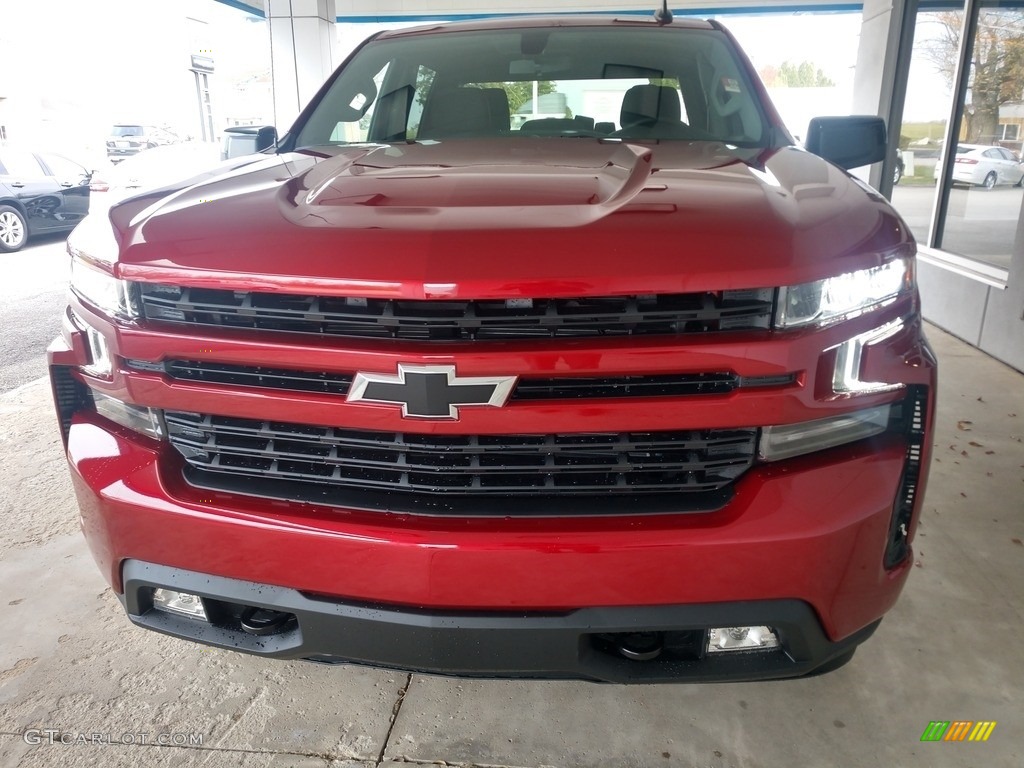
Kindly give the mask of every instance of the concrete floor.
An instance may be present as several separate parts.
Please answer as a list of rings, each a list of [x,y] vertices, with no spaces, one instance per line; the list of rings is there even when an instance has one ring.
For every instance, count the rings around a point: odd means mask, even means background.
[[[0,646],[0,766],[332,766],[423,764],[493,766],[839,766],[1007,766],[1024,765],[1024,377],[934,328],[929,331],[942,365],[935,461],[916,547],[916,567],[899,603],[849,665],[831,674],[805,680],[750,684],[617,687],[584,683],[467,681],[368,669],[274,662],[200,647],[132,627],[98,573],[81,538],[46,383],[42,379],[0,396],[0,601],[6,626]],[[922,743],[919,739],[930,720],[998,721],[987,743]]]

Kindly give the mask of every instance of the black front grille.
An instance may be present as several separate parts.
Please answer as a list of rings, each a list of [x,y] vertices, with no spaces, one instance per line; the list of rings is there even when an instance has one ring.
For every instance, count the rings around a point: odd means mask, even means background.
[[[677,397],[729,393],[739,388],[788,386],[796,382],[796,374],[752,377],[741,377],[733,373],[713,373],[640,375],[588,377],[519,378],[512,395],[512,401],[593,398]],[[126,364],[134,370],[162,373],[179,380],[292,391],[313,392],[347,396],[354,375],[345,374],[192,360],[173,360],[157,363],[128,359]]]
[[[489,506],[481,514],[508,514],[508,504],[489,505],[488,500],[562,499],[566,511],[587,497],[630,499],[646,495],[674,496],[676,509],[691,509],[691,504],[679,495],[694,495],[693,506],[703,509],[711,498],[717,499],[753,462],[757,429],[748,429],[629,433],[590,433],[555,435],[441,435],[363,431],[223,417],[180,412],[165,413],[170,441],[190,467],[189,479],[200,485],[293,498],[331,500],[332,491],[360,492],[360,507],[383,509],[395,508],[394,497],[420,498],[432,495],[442,500],[455,496],[474,498]],[[523,504],[514,514],[533,514],[548,507]]]
[[[771,289],[683,294],[659,294],[551,299],[461,300],[402,300],[281,294],[184,287],[143,283],[139,287],[143,314],[147,319],[174,323],[242,329],[291,332],[343,337],[432,341],[461,341],[606,337],[637,335],[661,335],[769,328],[775,295]]]
[[[129,361],[130,366],[139,369],[163,372],[175,379],[241,386],[342,395],[347,395],[353,379],[352,375],[304,371],[261,366],[237,365],[204,361],[172,360],[165,363],[139,365],[137,361]]]
[[[536,400],[592,398],[683,396],[710,394],[726,394],[738,387],[739,377],[729,373],[700,374],[645,375],[614,377],[566,377],[542,379],[523,378],[517,383],[513,395],[513,400]]]

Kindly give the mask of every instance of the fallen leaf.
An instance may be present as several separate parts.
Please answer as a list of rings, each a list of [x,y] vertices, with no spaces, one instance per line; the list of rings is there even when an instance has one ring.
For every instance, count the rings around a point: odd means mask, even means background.
[[[984,453],[987,455],[991,455],[995,454],[995,451],[993,450],[989,450]]]
[[[1015,413],[1009,413],[1008,416],[1011,417],[1017,417],[1017,414]]]
[[[980,395],[977,399],[978,402],[980,402],[984,403],[985,402],[981,396]]]
[[[1019,538],[1012,538],[1011,541],[1015,544],[1019,546],[1024,546],[1024,541],[1023,541]]]
[[[988,477],[992,477],[995,475],[991,472],[986,472],[986,476]]]
[[[918,568],[922,568],[923,567],[921,561],[917,561],[913,564]]]
[[[967,497],[966,493],[965,493],[961,491],[960,494],[961,496],[965,498]]]
[[[961,450],[961,455],[965,457],[969,457],[968,451],[964,450],[962,452]]]
[[[962,431],[970,431],[973,422],[969,420],[959,420],[957,423],[957,428]]]
[[[969,445],[975,447],[983,447],[983,445],[975,441],[971,441],[970,440]]]

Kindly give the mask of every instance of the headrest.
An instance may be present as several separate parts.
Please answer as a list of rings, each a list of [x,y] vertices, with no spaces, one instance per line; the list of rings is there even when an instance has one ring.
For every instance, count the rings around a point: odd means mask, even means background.
[[[652,85],[639,85],[629,88],[623,99],[620,115],[620,127],[625,127],[639,123],[663,120],[672,121],[679,121],[681,117],[679,94],[673,87]]]
[[[419,138],[433,138],[482,134],[497,134],[509,128],[509,117],[507,97],[502,89],[486,89],[467,87],[459,87],[430,93],[418,134]],[[498,106],[499,100],[504,106]]]

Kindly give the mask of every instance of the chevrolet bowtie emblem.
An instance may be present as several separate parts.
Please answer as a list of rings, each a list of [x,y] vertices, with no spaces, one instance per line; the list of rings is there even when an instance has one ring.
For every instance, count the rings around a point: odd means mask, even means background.
[[[398,364],[398,375],[391,375],[357,372],[347,398],[347,402],[368,402],[401,405],[403,417],[438,419],[459,419],[459,406],[504,406],[516,381],[516,376],[490,377],[456,376],[455,365],[418,366]]]

